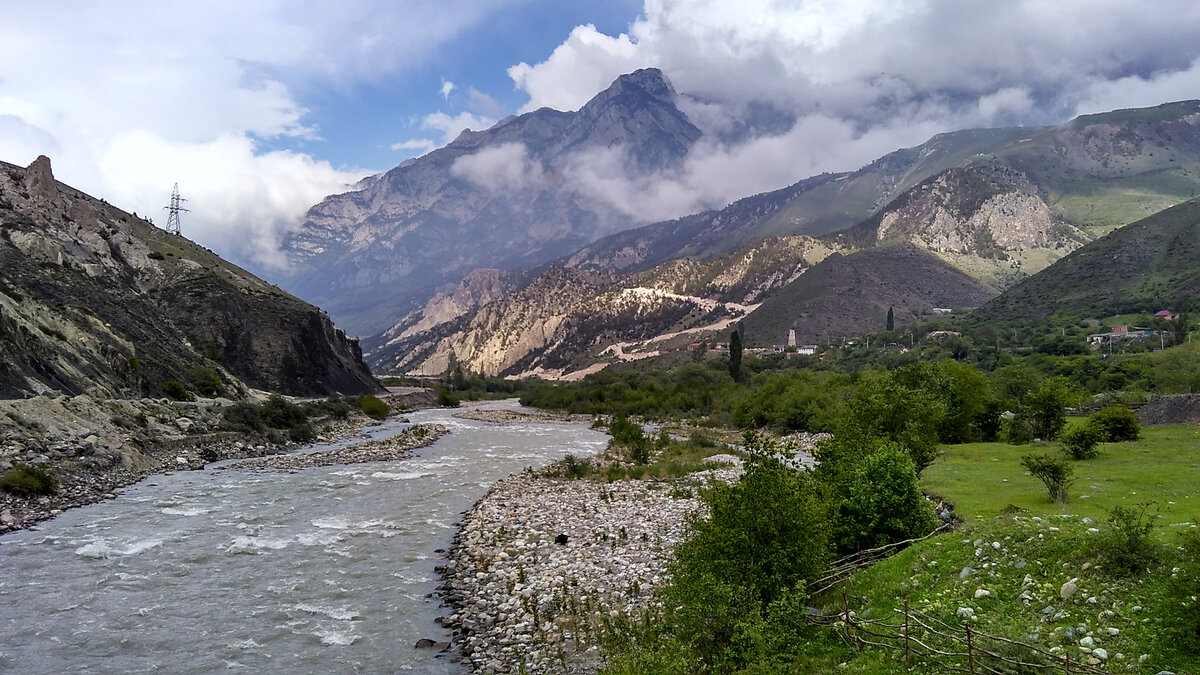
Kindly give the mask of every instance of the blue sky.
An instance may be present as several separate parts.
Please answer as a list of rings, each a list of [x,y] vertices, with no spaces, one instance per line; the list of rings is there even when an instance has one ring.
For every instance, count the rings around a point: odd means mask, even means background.
[[[520,62],[536,63],[545,59],[576,25],[592,24],[600,32],[614,36],[625,32],[641,12],[641,3],[625,0],[598,2],[541,0],[501,7],[435,50],[418,67],[408,68],[385,80],[348,83],[345,88],[314,87],[302,94],[312,124],[316,126],[321,140],[315,141],[285,137],[265,141],[262,147],[294,149],[307,152],[341,167],[372,167],[384,170],[408,157],[421,154],[419,149],[391,148],[405,141],[431,140],[441,146],[442,135],[421,125],[430,113],[443,112],[453,118],[465,112],[493,120],[515,112],[530,99],[528,94],[516,88],[506,69]],[[472,104],[471,88],[490,99],[495,106]],[[448,82],[455,86],[445,97],[441,89]]]
[[[675,217],[788,184],[823,171],[852,170],[892,150],[921,143],[936,133],[971,127],[1051,124],[1087,113],[1200,97],[1200,3],[1190,0],[1133,3],[1126,0],[1014,0],[1003,2],[852,0],[481,0],[108,0],[0,1],[0,160],[26,165],[41,153],[50,156],[57,178],[116,205],[160,220],[174,182],[189,200],[183,233],[226,256],[264,270],[288,264],[280,246],[313,203],[455,137],[464,127],[481,128],[504,116],[545,106],[575,110],[619,75],[643,66],[660,66],[683,96],[676,103],[705,134],[682,165],[668,174],[628,176],[610,162],[581,173],[603,178],[603,197],[648,219]],[[754,110],[771,110],[773,123],[732,136]]]

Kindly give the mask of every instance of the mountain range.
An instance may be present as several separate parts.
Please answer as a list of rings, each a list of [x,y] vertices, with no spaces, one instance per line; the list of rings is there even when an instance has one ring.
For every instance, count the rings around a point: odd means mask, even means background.
[[[781,190],[741,199],[724,209],[627,230],[599,239],[545,265],[513,270],[479,270],[377,335],[364,338],[368,362],[380,372],[436,375],[455,363],[485,374],[569,376],[611,361],[643,357],[742,320],[747,341],[753,345],[781,344],[789,336],[810,341],[877,330],[890,307],[905,321],[937,307],[975,307],[994,297],[1107,232],[1200,193],[1200,102],[1190,101],[1082,117],[1055,127],[973,130],[943,134],[918,147],[894,152],[855,172],[814,176]],[[724,287],[708,283],[721,277]]]
[[[216,372],[231,393],[248,387],[297,395],[374,392],[382,390],[362,360],[361,349],[321,311],[224,260],[183,237],[160,230],[147,221],[61,183],[54,179],[49,158],[42,156],[26,168],[0,162],[0,397],[86,393],[105,398],[160,395],[166,382],[187,382],[194,373]]]

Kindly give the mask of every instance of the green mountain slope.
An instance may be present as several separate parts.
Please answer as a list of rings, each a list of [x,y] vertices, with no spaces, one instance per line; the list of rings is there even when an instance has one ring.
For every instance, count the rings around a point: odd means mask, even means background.
[[[858,335],[884,329],[888,309],[893,308],[898,325],[935,307],[968,307],[980,304],[993,295],[987,288],[930,253],[907,243],[864,250],[850,255],[833,254],[773,294],[743,320],[746,340],[749,345],[779,344],[787,339],[789,329],[795,328],[798,341],[811,341]]]
[[[1044,201],[1056,218],[1094,237],[1200,194],[1200,101],[1193,100],[1087,116],[1053,127],[962,130],[938,135],[919,146],[893,152],[854,172],[816,176],[780,190],[741,200],[724,209],[630,230],[594,242],[569,258],[568,265],[599,271],[642,269],[677,257],[712,257],[769,236],[797,234],[823,235],[845,230],[871,217],[909,189],[951,168],[976,168]]]
[[[1047,317],[1059,311],[1101,310],[1120,313],[1168,308],[1177,310],[1200,293],[1200,200],[1191,200],[1121,228],[1081,248],[1039,273],[1023,281],[974,312],[979,320]]]

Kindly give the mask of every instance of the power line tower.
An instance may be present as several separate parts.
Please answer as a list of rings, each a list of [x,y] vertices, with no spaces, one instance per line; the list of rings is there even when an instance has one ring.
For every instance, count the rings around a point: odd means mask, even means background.
[[[181,202],[188,200],[181,197],[179,193],[177,182],[174,186],[169,206],[163,207],[169,211],[168,219],[165,230],[169,233],[181,236],[179,212],[188,212],[189,210],[181,206]]]

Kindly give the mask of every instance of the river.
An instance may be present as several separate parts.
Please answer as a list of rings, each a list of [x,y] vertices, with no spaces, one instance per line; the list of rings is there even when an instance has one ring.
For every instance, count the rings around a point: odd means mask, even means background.
[[[456,519],[498,479],[529,466],[540,466],[568,454],[589,455],[602,449],[608,437],[583,425],[529,424],[503,426],[455,418],[449,409],[409,413],[412,423],[441,423],[452,431],[408,460],[312,468],[290,473],[216,469],[152,477],[124,490],[116,499],[68,511],[32,530],[0,536],[0,671],[29,673],[92,672],[205,672],[240,669],[250,672],[381,672],[458,673],[463,670],[445,655],[413,647],[418,638],[450,639],[433,619],[450,612],[431,596],[440,581],[434,567],[450,543]],[[394,434],[410,426],[393,421],[371,431],[376,438]],[[507,401],[490,407],[516,408]]]

